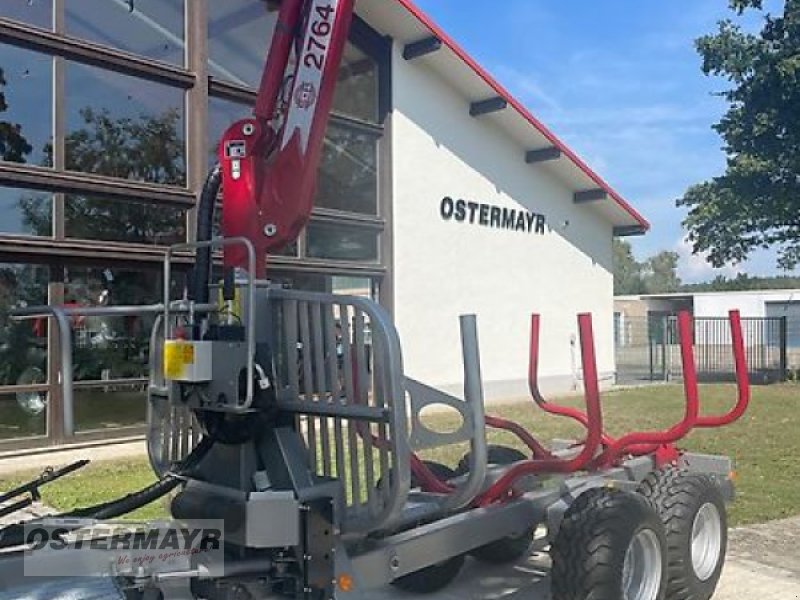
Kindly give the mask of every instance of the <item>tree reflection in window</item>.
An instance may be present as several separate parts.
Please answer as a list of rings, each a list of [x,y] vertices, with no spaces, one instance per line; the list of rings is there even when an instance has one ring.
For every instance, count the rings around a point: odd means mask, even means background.
[[[180,118],[179,110],[171,109],[157,116],[143,115],[136,118],[127,117],[113,118],[107,110],[96,110],[87,107],[80,112],[85,126],[66,135],[65,143],[68,170],[101,174],[121,179],[140,180],[169,185],[182,185],[186,179],[183,142],[178,135]],[[185,222],[183,210],[95,196],[70,194],[65,203],[65,227],[68,238],[94,239],[132,243],[167,245],[185,240]],[[49,207],[33,198],[23,197],[20,202],[26,224],[35,235],[46,235],[50,227]],[[53,155],[51,146],[45,154]]]
[[[22,133],[22,127],[19,123],[15,123],[5,120],[0,117],[0,158],[4,161],[22,163],[26,162],[28,155],[32,152],[33,148]],[[5,76],[5,71],[0,66],[0,114],[7,112],[9,108],[6,98],[5,90],[7,83]]]

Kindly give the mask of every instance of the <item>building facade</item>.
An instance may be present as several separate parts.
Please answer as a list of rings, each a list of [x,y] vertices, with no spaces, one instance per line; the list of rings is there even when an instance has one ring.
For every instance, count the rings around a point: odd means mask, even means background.
[[[143,388],[149,323],[141,320],[81,320],[74,322],[77,437],[64,440],[58,380],[61,363],[54,334],[43,322],[12,323],[7,311],[23,304],[136,304],[160,298],[160,262],[166,245],[193,239],[195,199],[215,155],[216,140],[230,123],[249,115],[275,20],[274,4],[257,0],[10,0],[0,4],[0,440],[0,450],[139,434],[145,417]],[[341,71],[311,224],[296,244],[269,260],[269,278],[298,288],[366,294],[380,300],[396,317],[409,375],[449,389],[461,385],[458,314],[478,314],[488,396],[520,394],[526,371],[529,312],[543,312],[544,378],[556,390],[579,385],[575,314],[594,312],[601,373],[613,375],[611,238],[645,231],[646,222],[409,1],[361,0]]]

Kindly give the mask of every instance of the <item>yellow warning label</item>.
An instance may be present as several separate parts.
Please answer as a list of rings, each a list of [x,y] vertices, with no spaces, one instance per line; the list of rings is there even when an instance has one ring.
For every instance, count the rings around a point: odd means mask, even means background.
[[[167,340],[164,345],[163,358],[163,362],[164,376],[168,379],[179,379],[183,377],[187,366],[194,364],[195,356],[193,345],[189,342],[177,340]]]

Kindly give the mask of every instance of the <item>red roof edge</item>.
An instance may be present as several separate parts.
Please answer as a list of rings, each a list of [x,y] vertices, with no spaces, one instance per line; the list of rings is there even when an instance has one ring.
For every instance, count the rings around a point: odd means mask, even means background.
[[[646,230],[650,230],[650,223],[611,187],[563,142],[541,122],[520,102],[480,65],[456,42],[446,33],[423,11],[410,0],[398,0],[405,8],[482,78],[494,91],[511,105],[579,168],[601,188],[608,193],[613,200]]]

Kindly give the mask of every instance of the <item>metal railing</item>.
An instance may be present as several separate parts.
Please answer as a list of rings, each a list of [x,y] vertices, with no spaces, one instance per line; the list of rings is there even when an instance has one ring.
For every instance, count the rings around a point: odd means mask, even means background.
[[[666,315],[636,318],[628,318],[617,324],[615,332],[615,354],[617,369],[617,383],[624,384],[671,381],[681,379],[683,374],[675,317]],[[791,324],[785,317],[771,318],[741,318],[750,381],[764,383],[784,380],[796,359],[788,344]],[[732,343],[727,318],[695,318],[692,332],[696,367],[700,381],[733,381],[735,368],[731,351]]]

